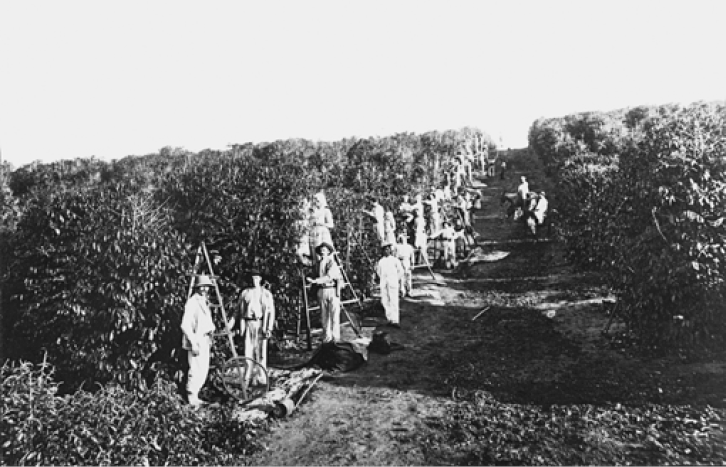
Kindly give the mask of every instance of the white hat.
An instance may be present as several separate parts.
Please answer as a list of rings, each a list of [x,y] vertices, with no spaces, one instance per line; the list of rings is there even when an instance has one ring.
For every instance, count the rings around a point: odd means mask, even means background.
[[[205,286],[213,287],[214,285],[208,275],[198,275],[196,278],[194,288]]]

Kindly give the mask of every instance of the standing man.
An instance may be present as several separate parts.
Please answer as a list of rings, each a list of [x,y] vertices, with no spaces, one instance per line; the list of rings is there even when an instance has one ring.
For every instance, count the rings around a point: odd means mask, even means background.
[[[374,218],[376,225],[376,229],[380,242],[383,243],[384,241],[385,235],[384,216],[385,214],[383,206],[376,200],[371,200],[373,207],[372,211],[367,211],[363,210],[364,213],[368,214]]]
[[[504,180],[507,167],[507,164],[505,160],[503,159],[501,159],[501,161],[500,166],[501,164],[500,171],[500,180]]]
[[[533,209],[533,213],[539,225],[543,225],[548,209],[548,201],[544,191],[540,191],[536,204]]]
[[[253,286],[243,290],[239,297],[236,320],[238,330],[243,337],[244,347],[244,356],[257,361],[266,369],[267,365],[267,344],[275,322],[275,308],[272,293],[262,285],[263,275],[257,270],[253,270],[249,272]],[[229,327],[234,329],[235,321],[234,316]]]
[[[198,396],[199,392],[203,386],[208,375],[212,337],[215,328],[208,302],[209,289],[214,285],[207,275],[200,275],[195,278],[192,294],[187,301],[185,307],[181,325],[183,336],[182,347],[188,351],[188,359],[189,367],[186,387],[188,403],[197,407],[204,403]]]
[[[311,284],[315,284],[318,289],[317,295],[319,304],[321,309],[321,318],[323,329],[323,343],[336,342],[340,341],[340,290],[343,284],[343,278],[339,267],[332,254],[334,250],[330,244],[323,243],[316,248],[316,252],[321,258],[318,267],[318,277],[313,279],[308,276],[307,281]]]
[[[396,256],[401,263],[404,273],[401,282],[401,295],[407,297],[411,297],[412,285],[412,276],[413,264],[414,248],[407,240],[407,234],[404,232],[399,235],[399,242],[396,246]]]
[[[310,217],[311,223],[311,230],[310,237],[313,248],[315,248],[323,242],[333,245],[330,229],[334,228],[334,223],[331,211],[328,206],[326,198],[322,191],[314,195],[314,202],[312,212]]]
[[[377,262],[376,271],[380,281],[381,301],[388,321],[387,325],[393,327],[400,329],[399,308],[399,285],[404,275],[404,270],[400,260],[392,255],[392,246],[389,242],[382,245],[383,253],[383,257]]]
[[[450,269],[454,269],[457,265],[456,239],[464,237],[462,231],[456,231],[450,222],[444,221],[442,230],[432,235],[432,238],[439,239],[443,242],[443,259],[445,268]]]
[[[424,217],[422,211],[417,211],[417,216],[414,222],[415,229],[414,238],[414,248],[420,250],[420,254],[423,262],[428,262],[428,237],[426,231],[426,222]]]
[[[526,205],[528,199],[529,189],[528,183],[525,176],[520,176],[520,184],[517,189],[518,199],[518,204],[522,207],[523,211],[528,211],[527,203]]]

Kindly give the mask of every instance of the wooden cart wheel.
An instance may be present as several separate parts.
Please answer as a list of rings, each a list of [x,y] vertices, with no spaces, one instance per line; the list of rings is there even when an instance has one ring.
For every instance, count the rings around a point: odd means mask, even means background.
[[[226,391],[233,397],[242,402],[247,402],[262,396],[268,392],[269,388],[269,378],[266,369],[258,362],[249,358],[241,357],[232,358],[225,363],[221,371],[221,378]]]

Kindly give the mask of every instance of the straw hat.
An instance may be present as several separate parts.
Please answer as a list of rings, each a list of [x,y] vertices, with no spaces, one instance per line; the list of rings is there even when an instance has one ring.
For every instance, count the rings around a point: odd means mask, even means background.
[[[209,276],[205,275],[198,275],[195,281],[194,288],[202,287],[204,286],[213,287],[214,285]]]

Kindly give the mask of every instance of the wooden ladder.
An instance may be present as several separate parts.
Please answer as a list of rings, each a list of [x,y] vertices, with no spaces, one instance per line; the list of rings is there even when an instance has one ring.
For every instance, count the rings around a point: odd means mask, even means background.
[[[301,270],[301,274],[303,301],[302,305],[304,309],[298,313],[297,330],[299,336],[302,323],[303,312],[305,318],[307,346],[308,350],[312,350],[312,331],[310,315],[311,312],[321,310],[320,304],[311,307],[309,292],[313,286],[307,283],[304,270]],[[341,309],[346,315],[351,326],[358,337],[362,336],[361,331],[346,309],[346,305],[357,304],[359,310],[362,310],[362,302],[352,285],[340,259],[338,251],[331,253],[341,271],[344,283],[341,289],[341,295],[346,288],[351,290],[353,298],[340,301]]]
[[[190,281],[188,291],[187,300],[192,294],[196,276],[204,274],[208,275],[214,286],[216,303],[210,303],[209,306],[212,310],[217,309],[221,310],[224,326],[224,330],[213,333],[216,336],[227,336],[230,349],[234,358],[238,358],[231,331],[228,326],[228,320],[219,288],[218,283],[218,277],[215,275],[208,251],[203,241],[198,248],[192,270],[190,274]],[[206,272],[200,271],[201,268],[206,266]]]

